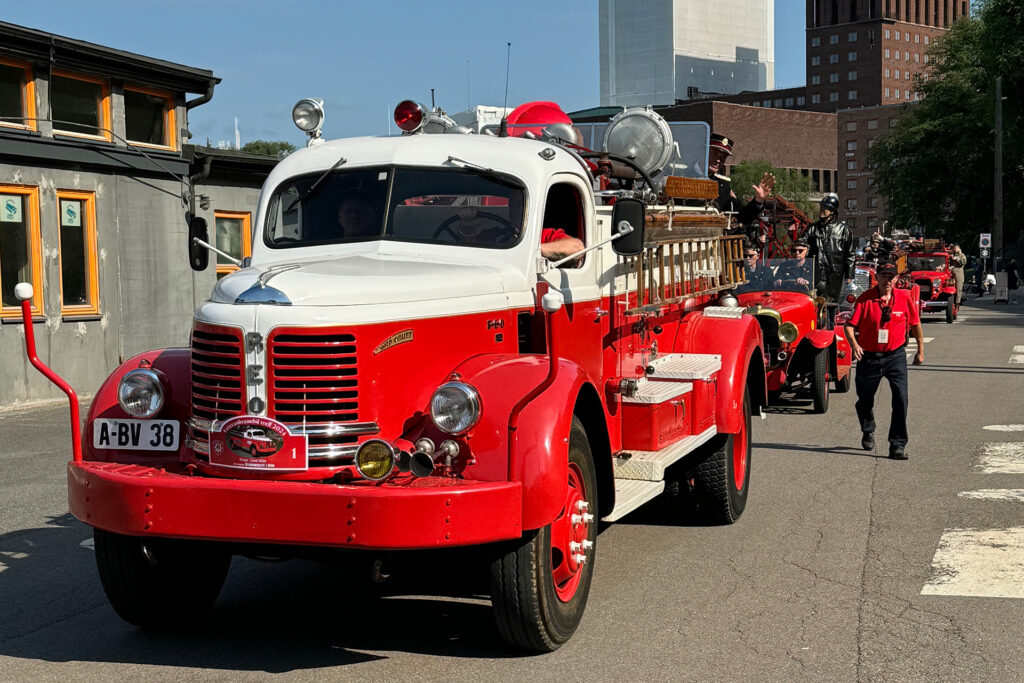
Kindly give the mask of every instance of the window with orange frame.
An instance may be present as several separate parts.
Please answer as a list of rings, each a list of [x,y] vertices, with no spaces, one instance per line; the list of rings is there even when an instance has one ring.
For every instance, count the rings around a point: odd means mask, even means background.
[[[0,127],[28,130],[36,130],[35,98],[33,73],[30,63],[0,57]]]
[[[215,219],[215,246],[220,250],[239,260],[251,256],[251,245],[250,212],[224,211],[214,211]],[[238,267],[217,253],[217,274],[219,278],[238,269]]]
[[[59,189],[56,194],[59,214],[59,245],[61,312],[63,316],[99,315],[99,299],[97,245],[94,193]]]
[[[0,318],[17,318],[21,316],[21,302],[15,297],[15,286],[23,281],[33,285],[33,297],[31,301],[32,315],[42,315],[42,255],[39,218],[39,191],[37,187],[6,185],[0,185]]]

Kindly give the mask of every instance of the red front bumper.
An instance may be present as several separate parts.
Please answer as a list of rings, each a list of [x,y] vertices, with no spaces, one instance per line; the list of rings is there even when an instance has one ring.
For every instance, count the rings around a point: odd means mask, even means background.
[[[70,512],[78,519],[94,527],[126,535],[174,537],[213,540],[363,548],[407,549],[470,545],[521,537],[521,485],[517,482],[479,482],[428,477],[401,484],[369,485],[340,485],[302,482],[219,479],[170,472],[144,466],[95,462],[70,462],[68,468]]]

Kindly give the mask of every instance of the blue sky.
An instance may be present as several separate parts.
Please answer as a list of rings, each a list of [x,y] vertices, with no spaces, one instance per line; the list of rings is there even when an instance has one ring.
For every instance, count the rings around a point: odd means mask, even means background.
[[[256,139],[286,140],[302,145],[304,137],[290,121],[290,108],[301,97],[322,96],[327,112],[324,133],[329,138],[385,133],[395,103],[408,97],[429,105],[431,87],[435,89],[437,104],[452,113],[473,104],[501,105],[504,97],[507,41],[512,43],[508,99],[510,106],[533,100],[554,100],[568,111],[599,105],[599,84],[597,0],[517,0],[511,3],[449,0],[443,3],[351,0],[293,2],[264,0],[180,0],[171,3],[148,0],[37,0],[31,3],[7,3],[0,20],[212,71],[222,79],[212,101],[190,112],[190,126],[197,144],[234,139],[234,116],[238,117],[242,143]],[[804,1],[776,0],[776,88],[804,84]]]

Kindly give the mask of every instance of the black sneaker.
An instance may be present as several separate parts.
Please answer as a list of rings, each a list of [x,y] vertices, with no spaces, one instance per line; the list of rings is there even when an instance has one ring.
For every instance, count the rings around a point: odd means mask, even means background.
[[[905,451],[903,447],[892,446],[894,447],[890,447],[889,458],[899,460],[907,460],[908,456]]]
[[[875,444],[874,436],[873,432],[863,432],[861,445],[863,449],[869,451],[874,450]]]

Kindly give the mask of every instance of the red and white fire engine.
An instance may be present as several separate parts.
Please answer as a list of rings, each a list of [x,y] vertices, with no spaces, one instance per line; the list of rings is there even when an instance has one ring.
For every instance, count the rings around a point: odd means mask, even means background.
[[[321,141],[322,104],[308,99],[295,106],[294,119],[311,137],[310,145],[282,160],[268,178],[259,202],[250,262],[220,281],[195,314],[190,347],[152,350],[125,361],[96,392],[80,440],[73,417],[73,458],[68,467],[70,509],[76,518],[94,527],[97,564],[108,598],[124,620],[143,626],[188,622],[206,614],[222,586],[231,554],[289,557],[311,547],[371,551],[481,546],[491,553],[490,582],[497,629],[509,644],[536,651],[554,650],[574,634],[584,611],[596,559],[598,520],[615,521],[665,490],[667,477],[678,476],[687,506],[709,523],[734,523],[745,509],[750,482],[752,413],[759,413],[766,396],[761,331],[755,318],[718,297],[743,281],[740,239],[725,235],[727,220],[702,199],[654,201],[648,169],[623,156],[610,165],[580,146],[565,121],[536,126],[527,137],[460,133],[443,115],[404,101],[395,112],[403,135]],[[249,458],[229,448],[228,429],[271,435],[281,450]],[[556,261],[541,256],[542,241],[574,236],[586,246]],[[194,218],[189,229],[192,267],[205,268],[204,223]],[[73,391],[36,358],[30,318],[25,319],[31,361],[74,398]],[[715,181],[686,179],[699,197],[717,196]],[[602,182],[594,168],[619,176]]]

